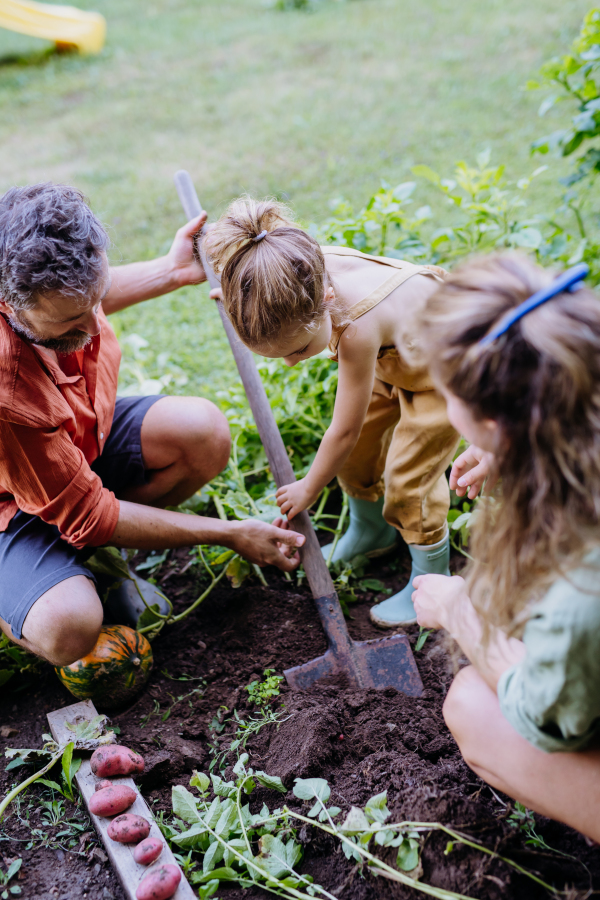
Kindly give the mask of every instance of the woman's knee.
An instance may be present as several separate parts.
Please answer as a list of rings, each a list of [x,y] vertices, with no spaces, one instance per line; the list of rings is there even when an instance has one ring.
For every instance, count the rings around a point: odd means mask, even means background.
[[[456,741],[463,756],[469,765],[477,763],[474,758],[477,741],[477,737],[480,733],[483,709],[487,693],[492,693],[477,671],[473,666],[467,666],[459,671],[450,688],[443,705],[443,713],[446,724]]]

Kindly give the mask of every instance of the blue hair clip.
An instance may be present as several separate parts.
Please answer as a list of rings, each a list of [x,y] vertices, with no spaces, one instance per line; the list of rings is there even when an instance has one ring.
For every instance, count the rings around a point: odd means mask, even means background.
[[[560,275],[547,287],[535,293],[517,307],[505,314],[493,329],[479,341],[479,346],[485,347],[507,331],[515,323],[531,311],[564,291],[572,292],[579,289],[583,280],[589,274],[589,267],[582,263],[571,268]]]

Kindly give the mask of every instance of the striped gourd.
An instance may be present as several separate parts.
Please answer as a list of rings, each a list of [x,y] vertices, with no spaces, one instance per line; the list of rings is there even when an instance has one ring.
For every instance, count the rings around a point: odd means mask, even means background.
[[[153,665],[153,657],[150,644],[144,636],[131,628],[122,625],[102,626],[98,641],[91,653],[70,665],[54,669],[60,680],[77,699],[90,699],[99,706],[107,708],[123,705],[131,701],[146,683]]]

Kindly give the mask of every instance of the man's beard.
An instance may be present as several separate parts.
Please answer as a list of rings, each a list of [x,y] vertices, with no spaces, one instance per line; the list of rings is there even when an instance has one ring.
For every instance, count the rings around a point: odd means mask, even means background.
[[[13,330],[20,336],[27,339],[38,346],[54,351],[61,355],[67,355],[82,349],[91,341],[91,335],[85,332],[79,331],[70,332],[60,337],[52,338],[44,338],[32,330],[23,320],[19,311],[15,311],[14,315],[8,315],[7,318]]]

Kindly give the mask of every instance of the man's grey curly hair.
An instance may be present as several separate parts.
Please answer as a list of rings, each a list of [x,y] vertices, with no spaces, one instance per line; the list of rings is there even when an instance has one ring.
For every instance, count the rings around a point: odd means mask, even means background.
[[[63,184],[41,183],[11,189],[0,198],[0,298],[14,309],[26,310],[34,307],[40,294],[56,293],[84,301],[92,288],[104,274],[103,252],[109,247],[109,239],[105,229],[89,208],[82,193],[73,187]]]

